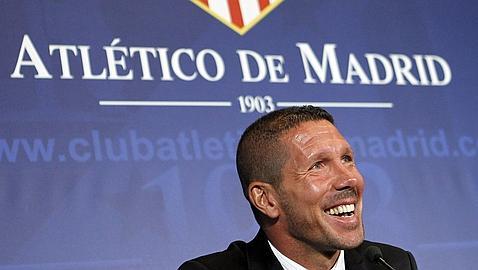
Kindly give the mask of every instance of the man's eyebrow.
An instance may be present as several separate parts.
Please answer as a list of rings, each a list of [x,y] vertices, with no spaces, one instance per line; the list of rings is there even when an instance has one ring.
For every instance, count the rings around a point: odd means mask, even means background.
[[[317,150],[318,151],[313,151],[308,157],[308,159],[322,159],[328,157],[330,154],[335,152],[330,147],[326,147],[328,148]]]
[[[344,152],[347,152],[354,153],[353,148],[349,145],[348,145],[344,147]]]
[[[306,158],[310,159],[314,158],[315,159],[325,158],[328,154],[333,153],[335,152],[332,147],[327,147],[316,151],[314,151]],[[346,154],[351,153],[349,154],[354,154],[354,152],[351,146],[347,144],[344,144],[338,147],[338,152],[341,154]]]

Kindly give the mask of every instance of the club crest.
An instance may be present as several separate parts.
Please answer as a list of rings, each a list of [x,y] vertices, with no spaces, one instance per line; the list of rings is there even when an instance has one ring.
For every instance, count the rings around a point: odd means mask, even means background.
[[[229,27],[239,34],[243,35],[269,14],[274,9],[284,0],[190,0],[195,4]]]

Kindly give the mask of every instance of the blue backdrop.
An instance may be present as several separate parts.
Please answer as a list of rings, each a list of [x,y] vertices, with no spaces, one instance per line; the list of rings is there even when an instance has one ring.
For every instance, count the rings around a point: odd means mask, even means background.
[[[124,0],[86,1],[0,1],[0,269],[176,269],[183,260],[225,248],[234,239],[250,239],[258,230],[240,188],[234,165],[235,146],[242,130],[264,112],[286,106],[291,102],[306,103],[319,102],[335,116],[338,126],[354,147],[366,184],[364,220],[367,238],[400,246],[413,252],[421,269],[475,269],[478,262],[478,211],[478,141],[476,75],[478,36],[476,29],[478,9],[475,1],[428,0],[424,1],[275,1],[254,17],[256,24],[241,35],[223,23],[229,18],[216,11],[210,16],[207,1]],[[243,25],[249,20],[243,9]]]

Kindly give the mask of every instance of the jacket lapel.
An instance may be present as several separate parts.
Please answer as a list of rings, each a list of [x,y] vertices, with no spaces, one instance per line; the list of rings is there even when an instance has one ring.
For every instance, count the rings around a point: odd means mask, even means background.
[[[345,250],[345,266],[346,270],[365,270],[369,269],[364,262],[363,257],[360,253],[357,248],[349,250]]]
[[[283,270],[283,269],[276,257],[274,255],[267,241],[267,239],[263,231],[261,229],[253,240],[247,244],[246,255],[247,260],[248,264],[248,270]]]
[[[246,252],[246,257],[248,266],[247,270],[284,270],[270,248],[269,244],[267,243],[267,239],[263,231],[261,229],[256,236],[251,242],[247,243]],[[366,270],[371,268],[366,267],[366,264],[359,250],[360,247],[353,249],[349,250],[345,250],[345,264],[346,270]]]

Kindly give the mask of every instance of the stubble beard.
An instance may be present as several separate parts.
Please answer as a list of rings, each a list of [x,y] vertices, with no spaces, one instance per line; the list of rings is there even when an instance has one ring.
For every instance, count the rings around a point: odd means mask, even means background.
[[[363,221],[361,220],[358,228],[353,229],[357,231],[354,239],[346,239],[341,236],[326,224],[324,220],[317,224],[307,221],[302,216],[298,215],[299,211],[295,205],[282,195],[280,195],[280,202],[284,212],[285,212],[289,234],[296,239],[320,252],[330,252],[338,250],[343,250],[355,248],[363,242],[365,233],[364,230]]]

